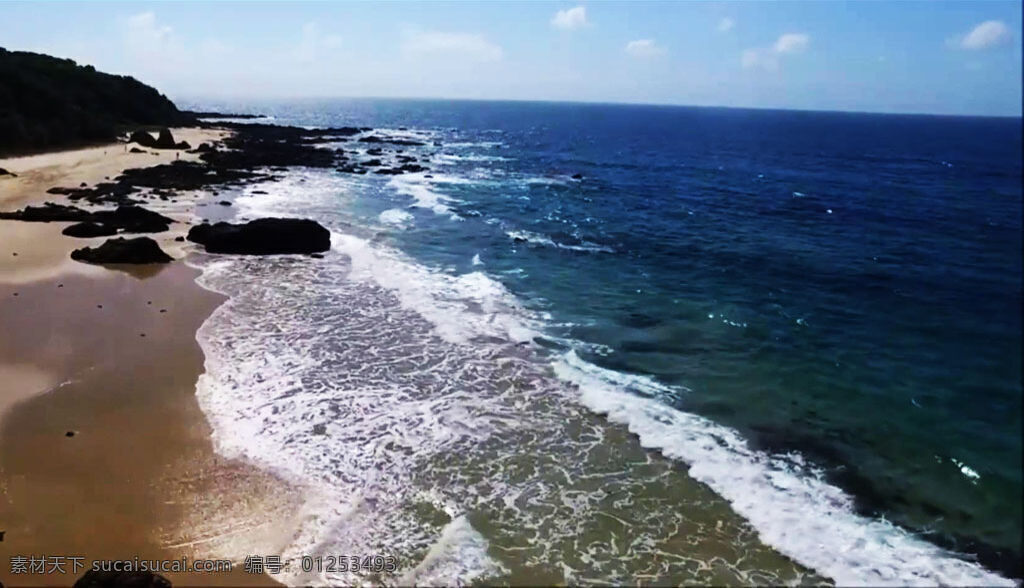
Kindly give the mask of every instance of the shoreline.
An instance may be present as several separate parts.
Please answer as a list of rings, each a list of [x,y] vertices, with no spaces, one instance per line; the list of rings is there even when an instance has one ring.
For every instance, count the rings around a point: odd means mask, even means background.
[[[201,194],[180,192],[176,202],[144,205],[176,220],[169,231],[152,235],[175,260],[165,266],[101,267],[71,261],[70,249],[101,244],[104,239],[77,239],[61,235],[66,222],[36,223],[0,220],[0,331],[19,334],[0,340],[0,523],[2,556],[85,557],[86,567],[76,573],[12,575],[8,565],[0,570],[3,585],[69,585],[87,571],[91,559],[228,559],[235,563],[231,573],[163,573],[175,585],[277,585],[272,576],[248,574],[241,567],[245,556],[280,553],[294,524],[297,489],[250,464],[221,457],[214,451],[209,424],[197,403],[195,385],[205,366],[195,332],[225,298],[196,284],[197,270],[184,263],[185,245],[175,241],[187,228]],[[128,169],[198,158],[176,150],[128,154],[131,145],[113,144],[1,160],[0,166],[18,175],[0,177],[0,211],[66,198],[45,193],[53,186],[95,185]],[[176,135],[196,144],[201,140],[220,141],[227,133],[209,129],[174,129]]]

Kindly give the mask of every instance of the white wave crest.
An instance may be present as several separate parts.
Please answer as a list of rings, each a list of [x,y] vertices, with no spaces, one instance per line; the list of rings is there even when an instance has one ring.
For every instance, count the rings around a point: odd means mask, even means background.
[[[599,368],[580,359],[573,351],[555,363],[555,371],[560,377],[579,385],[582,403],[611,421],[622,424],[639,437],[642,445],[690,465],[689,475],[704,483],[724,498],[758,530],[762,540],[797,561],[835,580],[840,585],[860,586],[901,585],[1014,586],[1013,582],[957,557],[885,521],[869,519],[854,513],[851,497],[821,479],[818,473],[801,465],[801,459],[781,459],[751,449],[737,432],[698,416],[679,411],[659,401],[628,392],[638,386],[650,386],[648,380]]]

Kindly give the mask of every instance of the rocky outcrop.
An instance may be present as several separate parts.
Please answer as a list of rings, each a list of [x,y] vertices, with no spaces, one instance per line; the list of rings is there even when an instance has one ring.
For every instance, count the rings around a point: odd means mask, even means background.
[[[93,220],[114,227],[119,228],[128,233],[154,233],[166,231],[173,220],[160,214],[138,206],[119,206],[114,211],[105,210],[92,213]]]
[[[59,222],[100,223],[115,231],[119,229],[132,233],[153,233],[166,231],[173,220],[160,214],[138,206],[130,205],[122,205],[113,210],[88,211],[72,206],[49,203],[39,207],[29,206],[19,211],[9,212],[0,212],[0,219],[33,222]]]
[[[108,240],[98,247],[87,247],[74,250],[70,256],[74,260],[92,264],[135,264],[168,263],[173,259],[162,251],[159,246],[153,239],[146,237],[127,239],[121,237]]]
[[[235,119],[251,119],[266,118],[266,116],[261,114],[250,114],[228,113],[224,113],[209,111],[186,111],[184,113],[191,115],[197,118],[212,118]]]
[[[211,225],[197,225],[188,232],[188,240],[203,245],[208,252],[215,253],[248,254],[257,255],[310,253],[324,251],[330,249],[330,232],[314,220],[302,219],[267,218],[254,220],[244,224],[233,224],[222,222]]]
[[[151,572],[134,571],[130,572],[90,570],[75,582],[72,588],[171,588],[171,582],[162,576]]]
[[[179,147],[175,141],[171,132],[168,128],[163,128],[159,130],[158,136],[155,140],[150,132],[143,130],[135,131],[129,137],[129,142],[133,142],[143,147],[158,149],[171,149],[188,148],[186,143],[186,147]]]
[[[80,222],[92,220],[92,213],[76,207],[47,202],[42,206],[28,206],[19,211],[7,212],[0,212],[0,220],[16,220],[30,222]]]
[[[382,137],[374,135],[362,137],[357,141],[364,143],[375,143],[411,146],[421,146],[426,144],[418,141],[389,137]]]
[[[113,227],[92,222],[81,222],[66,227],[61,233],[65,235],[78,238],[90,238],[106,236],[110,236],[117,233],[117,229]]]
[[[0,168],[0,176],[5,176],[18,177],[13,173],[3,168]]]

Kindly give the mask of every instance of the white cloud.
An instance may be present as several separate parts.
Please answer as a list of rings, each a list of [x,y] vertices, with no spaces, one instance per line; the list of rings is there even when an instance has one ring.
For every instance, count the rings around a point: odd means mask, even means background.
[[[959,43],[960,48],[968,50],[977,50],[990,48],[1004,43],[1010,39],[1011,34],[1009,29],[1003,22],[995,20],[991,20],[982,23],[973,28],[970,32],[963,36]]]
[[[730,31],[734,28],[736,22],[732,19],[727,17],[720,20],[717,26],[717,30],[722,33]]]
[[[662,55],[666,53],[666,49],[657,45],[653,39],[643,39],[631,41],[625,46],[625,52],[634,57],[641,58],[650,58]]]
[[[187,63],[189,56],[184,44],[169,26],[160,25],[154,12],[145,12],[121,19],[119,24],[121,30],[124,55],[133,66],[144,72],[167,72],[182,68]]]
[[[331,50],[340,48],[342,41],[340,36],[332,34],[323,34],[318,24],[314,22],[308,22],[303,27],[301,37],[299,44],[293,51],[293,55],[298,61],[306,63],[312,62],[317,60],[324,50]]]
[[[742,67],[747,69],[758,68],[773,71],[778,70],[778,59],[772,50],[754,48],[743,51],[741,58]]]
[[[585,6],[577,6],[570,9],[560,10],[555,14],[551,21],[551,25],[557,28],[567,30],[574,30],[582,27],[588,24]]]
[[[169,41],[172,35],[173,31],[169,26],[159,26],[156,21],[156,16],[152,11],[135,15],[124,19],[124,26],[126,35],[130,41],[135,41],[158,45]]]
[[[780,36],[773,47],[775,52],[779,54],[796,53],[804,51],[809,43],[809,36],[805,34],[795,33],[788,33]]]
[[[424,32],[416,32],[409,35],[402,47],[404,53],[413,56],[434,56],[441,55],[462,57],[472,61],[484,62],[501,60],[503,56],[503,51],[501,47],[486,40],[482,35],[466,33]]]
[[[801,33],[788,33],[780,36],[770,48],[753,48],[745,50],[741,56],[741,65],[747,69],[757,68],[772,71],[778,70],[780,63],[780,57],[803,52],[808,46],[810,42],[809,35]]]

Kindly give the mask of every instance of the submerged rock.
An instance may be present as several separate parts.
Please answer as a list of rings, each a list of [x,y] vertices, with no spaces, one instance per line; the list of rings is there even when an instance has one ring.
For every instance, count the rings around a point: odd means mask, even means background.
[[[73,237],[84,238],[89,238],[113,235],[117,233],[117,229],[113,227],[88,221],[71,225],[62,230],[62,234]]]
[[[171,257],[161,250],[159,246],[153,239],[146,237],[140,237],[132,239],[118,238],[108,240],[97,248],[87,247],[75,250],[70,254],[73,260],[94,264],[133,264],[166,263],[173,261]]]
[[[305,219],[266,218],[254,220],[244,224],[233,224],[222,222],[211,225],[201,225],[193,227],[188,234],[188,240],[205,246],[207,252],[216,253],[252,254],[257,255],[278,254],[311,253],[325,251],[330,248],[330,232],[316,221]]]
[[[396,145],[413,146],[420,146],[425,145],[425,143],[413,140],[403,139],[388,137],[382,137],[374,135],[362,137],[357,141],[364,143],[384,143]]]

